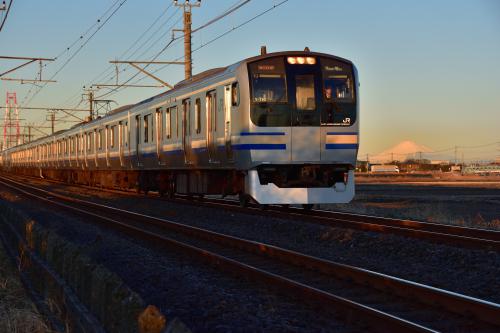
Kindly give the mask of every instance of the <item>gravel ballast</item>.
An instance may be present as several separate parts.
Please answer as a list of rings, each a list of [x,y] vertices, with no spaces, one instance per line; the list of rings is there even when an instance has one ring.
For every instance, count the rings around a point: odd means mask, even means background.
[[[500,258],[498,252],[463,249],[399,236],[321,226],[297,221],[244,214],[185,204],[174,203],[153,198],[126,196],[78,188],[77,192],[82,198],[221,232],[283,247],[323,258],[357,266],[495,302],[500,302]],[[344,325],[318,319],[313,310],[298,309],[293,299],[283,302],[282,298],[265,291],[258,297],[254,291],[256,286],[250,284],[234,285],[234,280],[230,279],[220,287],[213,287],[212,282],[205,274],[214,274],[213,270],[197,267],[194,274],[191,259],[177,256],[173,258],[155,257],[154,251],[133,245],[120,243],[129,242],[120,238],[106,243],[104,250],[100,244],[94,251],[95,258],[117,269],[118,274],[128,276],[138,294],[150,293],[150,299],[162,303],[167,315],[173,313],[188,323],[194,320],[203,320],[203,326],[195,326],[195,330],[215,329],[229,330],[235,322],[239,328],[242,319],[247,330],[257,324],[264,330],[309,330],[311,322],[315,328],[324,328],[328,331],[346,329]],[[64,233],[88,243],[101,243],[100,237],[114,237],[97,229],[92,236],[83,236],[80,230],[68,223],[51,222]],[[161,286],[176,286],[166,291],[155,293],[150,284]],[[166,304],[164,297],[172,299],[175,305]],[[48,186],[66,192],[58,184]],[[204,300],[203,306],[193,305],[199,300]],[[165,274],[150,268],[155,266]],[[133,270],[130,265],[143,267]],[[77,227],[94,229],[85,225]],[[326,322],[334,327],[324,326]],[[183,289],[188,284],[188,290]],[[308,318],[308,311],[312,312]]]

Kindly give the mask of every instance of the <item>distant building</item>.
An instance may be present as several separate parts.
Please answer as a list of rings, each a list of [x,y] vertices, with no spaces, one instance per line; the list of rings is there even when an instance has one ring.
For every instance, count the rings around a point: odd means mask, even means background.
[[[500,165],[490,164],[488,165],[471,165],[464,168],[463,173],[466,174],[490,175],[500,175]]]
[[[431,159],[430,164],[435,165],[449,165],[450,163],[450,161],[444,160],[432,160]]]

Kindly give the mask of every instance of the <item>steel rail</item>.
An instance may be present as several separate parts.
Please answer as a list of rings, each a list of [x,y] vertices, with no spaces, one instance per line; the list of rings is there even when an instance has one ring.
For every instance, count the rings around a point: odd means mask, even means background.
[[[83,209],[55,201],[55,197],[63,200],[60,195],[53,193],[48,197],[38,195],[22,189],[23,184],[11,185],[4,181],[0,181],[3,185],[15,190],[25,196],[82,216],[88,219],[90,217],[94,223],[97,221],[133,237],[161,247],[174,248],[196,256],[213,265],[227,270],[233,273],[237,273],[246,278],[250,277],[266,284],[271,284],[288,294],[293,291],[295,297],[308,301],[312,301],[316,304],[329,305],[344,313],[349,314],[355,313],[364,316],[363,318],[372,324],[374,330],[384,332],[388,331],[415,332],[438,332],[426,327],[347,299],[278,275],[195,246],[139,228],[106,216],[89,211],[87,206]],[[51,192],[39,190],[46,195]],[[74,198],[65,198],[73,202]]]
[[[333,227],[341,227],[364,231],[395,234],[429,241],[440,244],[445,244],[475,249],[500,251],[500,231],[443,224],[411,220],[397,219],[325,210],[307,210],[300,208],[286,207],[275,205],[260,206],[255,204],[248,207],[241,207],[237,201],[226,199],[210,199],[196,200],[191,197],[177,194],[174,198],[161,198],[161,200],[167,200],[201,206],[217,208],[270,217],[286,218]],[[79,184],[70,184],[70,185],[114,193],[118,193],[137,196],[137,194],[124,190],[98,188]],[[68,183],[56,180],[44,179],[44,181],[66,184]],[[41,179],[37,177],[24,176],[30,178]]]
[[[49,196],[84,206],[89,209],[98,210],[109,216],[119,216],[127,219],[131,217],[142,224],[149,224],[183,233],[192,236],[230,246],[260,255],[265,256],[298,266],[307,268],[345,280],[351,280],[362,285],[369,285],[379,290],[387,292],[388,290],[395,295],[407,298],[414,298],[423,303],[430,305],[439,305],[450,311],[466,316],[471,315],[483,321],[500,326],[500,305],[494,303],[432,287],[379,273],[351,266],[313,257],[259,242],[251,241],[206,230],[162,219],[82,200],[68,197],[24,184],[17,183],[17,185],[30,188],[30,190],[37,191]]]

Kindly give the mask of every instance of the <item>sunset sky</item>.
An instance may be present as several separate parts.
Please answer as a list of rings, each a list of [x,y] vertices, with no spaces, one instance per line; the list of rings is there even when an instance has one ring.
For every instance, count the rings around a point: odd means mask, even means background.
[[[267,45],[268,52],[287,50],[301,50],[306,46],[315,51],[333,54],[352,60],[358,68],[361,85],[361,138],[360,155],[377,153],[404,140],[410,140],[437,150],[458,146],[476,146],[500,142],[500,0],[463,1],[459,0],[425,1],[308,1],[290,0],[273,10],[193,53],[194,74],[213,67],[224,66],[257,54],[261,45]],[[166,45],[171,37],[169,28],[181,28],[181,13],[167,0],[128,0],[70,61],[61,69],[64,64],[98,27],[91,27],[116,1],[110,0],[66,1],[61,0],[41,1],[15,0],[7,21],[0,34],[0,55],[60,58],[44,67],[43,76],[49,78],[59,71],[55,78],[59,82],[45,86],[32,98],[38,87],[0,81],[0,99],[4,101],[6,91],[17,92],[19,105],[36,107],[43,106],[74,107],[79,104],[83,86],[110,80],[115,70],[109,67],[108,60],[148,60]],[[225,18],[193,35],[193,49],[282,1],[253,0]],[[200,8],[193,9],[193,28],[200,26],[241,0],[203,0]],[[130,88],[108,96],[120,105],[134,103],[161,92],[156,89]],[[466,151],[469,159],[492,158],[500,154],[500,143]],[[183,78],[183,68],[171,66],[156,73],[165,81],[175,83]],[[22,111],[21,117],[32,123],[45,125],[46,111]],[[180,40],[157,59],[166,61],[175,59],[183,55],[183,44]],[[35,64],[8,77],[35,78],[38,69]],[[20,63],[0,60],[0,72],[13,67]],[[121,83],[134,74],[135,70],[129,69],[119,75]],[[124,54],[158,17],[157,22],[131,50]],[[143,79],[141,84],[155,84],[149,79]],[[140,45],[157,31],[145,46]],[[59,129],[72,124],[60,124]],[[79,108],[88,108],[82,102]]]

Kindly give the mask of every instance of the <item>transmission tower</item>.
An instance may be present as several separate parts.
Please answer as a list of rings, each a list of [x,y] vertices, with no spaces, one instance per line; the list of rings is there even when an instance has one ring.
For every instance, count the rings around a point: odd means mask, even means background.
[[[3,132],[3,149],[7,149],[12,147],[21,143],[20,138],[19,115],[17,105],[17,100],[16,93],[6,92],[6,104],[4,120]]]

